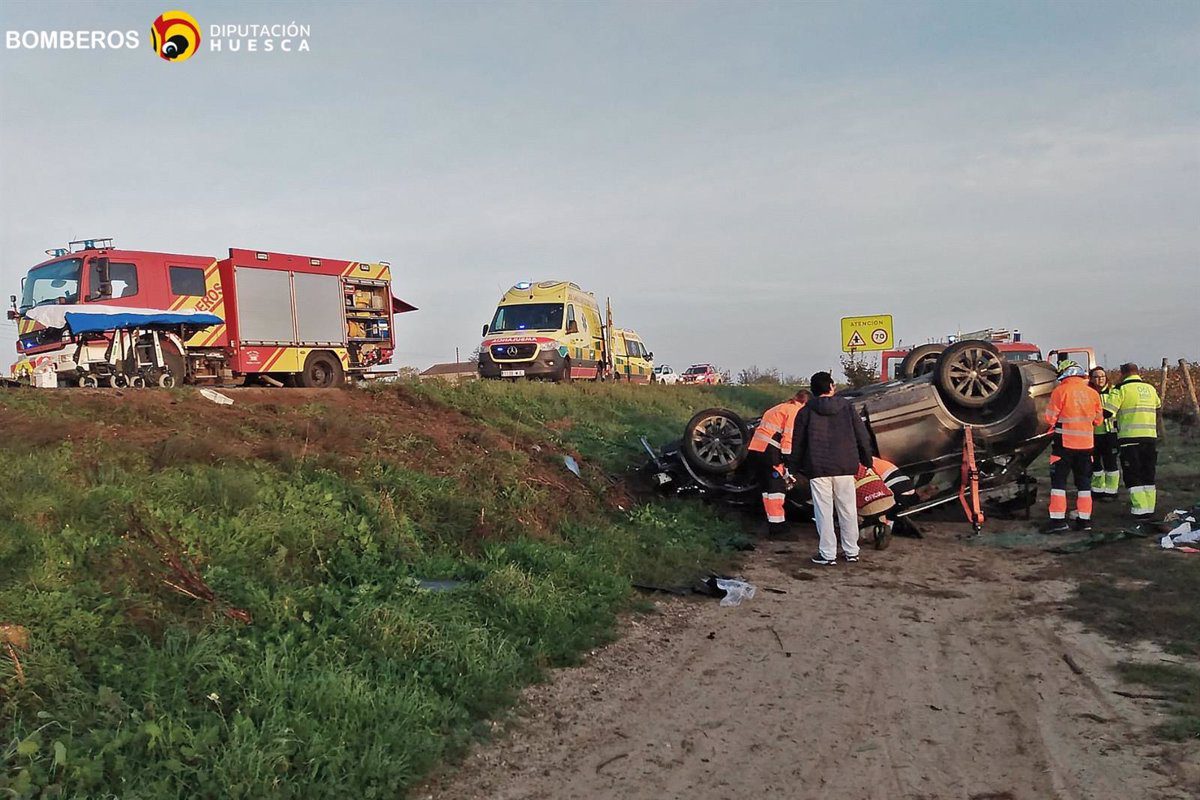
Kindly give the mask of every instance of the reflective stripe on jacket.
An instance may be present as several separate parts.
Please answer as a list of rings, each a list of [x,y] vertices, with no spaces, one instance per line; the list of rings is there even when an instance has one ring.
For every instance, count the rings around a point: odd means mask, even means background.
[[[773,448],[783,455],[790,455],[792,451],[792,439],[795,416],[804,407],[801,403],[790,400],[772,407],[764,413],[749,445],[749,450],[755,452],[765,452]]]
[[[1045,420],[1052,428],[1055,434],[1061,436],[1062,446],[1072,450],[1092,450],[1094,445],[1094,428],[1103,421],[1103,411],[1099,394],[1091,387],[1083,377],[1071,377],[1062,380],[1052,393],[1045,414]]]
[[[1161,400],[1156,389],[1136,374],[1123,379],[1113,391],[1106,394],[1105,410],[1115,418],[1119,439],[1140,438],[1157,438],[1157,413],[1161,405]]]
[[[888,488],[896,495],[914,495],[915,491],[912,480],[898,469],[896,465],[877,456],[872,459],[872,468],[883,480]]]

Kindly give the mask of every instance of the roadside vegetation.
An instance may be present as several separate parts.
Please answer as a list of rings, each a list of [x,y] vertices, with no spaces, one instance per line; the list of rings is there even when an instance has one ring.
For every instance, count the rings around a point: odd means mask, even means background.
[[[1200,739],[1200,634],[1200,617],[1195,600],[1200,590],[1200,555],[1161,550],[1157,537],[1122,541],[1062,560],[1067,575],[1079,583],[1067,615],[1118,641],[1156,643],[1171,660],[1151,663],[1143,659],[1121,663],[1118,673],[1139,692],[1162,702],[1171,717],[1157,729],[1162,738],[1173,740]],[[1159,496],[1158,509],[1162,514],[1173,509],[1189,509],[1200,502],[1200,434],[1195,425],[1181,426],[1170,422],[1160,451],[1158,475]]]
[[[244,390],[229,408],[212,405],[191,390],[112,393],[12,391],[0,394],[0,525],[0,793],[18,797],[395,797],[438,763],[462,753],[521,687],[611,636],[616,613],[630,604],[632,582],[679,582],[726,563],[743,538],[739,526],[701,505],[636,497],[622,477],[641,457],[640,434],[656,444],[675,436],[693,411],[716,404],[751,413],[780,398],[755,388],[510,385],[409,384],[331,392]],[[564,455],[578,459],[582,479],[567,471]]]

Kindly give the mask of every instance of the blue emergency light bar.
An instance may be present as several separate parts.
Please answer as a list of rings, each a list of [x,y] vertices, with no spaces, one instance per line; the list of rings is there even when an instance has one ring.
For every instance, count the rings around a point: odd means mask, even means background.
[[[87,250],[109,249],[114,247],[114,239],[110,237],[103,237],[101,238],[95,238],[71,241],[68,246],[70,252],[77,252]]]

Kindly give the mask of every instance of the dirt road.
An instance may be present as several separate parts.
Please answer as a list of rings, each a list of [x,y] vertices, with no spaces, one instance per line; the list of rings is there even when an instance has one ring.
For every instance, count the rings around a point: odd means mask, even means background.
[[[933,526],[923,541],[900,540],[882,554],[867,549],[860,564],[821,569],[806,562],[814,543],[765,543],[748,560],[743,574],[760,588],[756,597],[735,608],[720,608],[715,600],[659,599],[657,612],[627,619],[620,641],[593,654],[582,667],[555,672],[550,682],[526,691],[521,708],[492,744],[475,750],[457,773],[414,792],[416,798],[586,798],[590,799],[761,798],[1028,800],[1047,798],[1189,798],[1170,762],[1179,756],[1149,742],[1144,730],[1160,718],[1150,704],[1116,695],[1111,669],[1122,653],[1054,613],[1070,586],[1044,575],[1050,557],[1036,551],[966,545],[950,533],[962,526]]]

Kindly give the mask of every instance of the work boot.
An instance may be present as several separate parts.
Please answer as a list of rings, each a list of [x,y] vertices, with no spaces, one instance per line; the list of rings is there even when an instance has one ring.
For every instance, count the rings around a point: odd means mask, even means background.
[[[1077,518],[1074,523],[1074,530],[1080,532],[1090,532],[1092,529],[1091,520],[1089,519]]]
[[[1050,519],[1040,527],[1040,532],[1044,534],[1055,534],[1069,532],[1070,526],[1066,519]]]
[[[885,523],[880,523],[875,526],[874,546],[876,550],[886,550],[890,544],[893,532],[893,523],[889,522]]]

